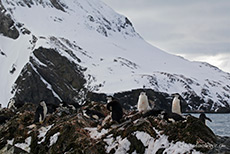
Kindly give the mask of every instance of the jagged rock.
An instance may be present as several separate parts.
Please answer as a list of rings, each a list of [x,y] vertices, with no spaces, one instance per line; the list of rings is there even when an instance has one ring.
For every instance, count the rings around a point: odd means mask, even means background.
[[[212,149],[206,153],[210,154],[218,154],[216,153],[221,154],[230,154],[230,137],[223,137],[217,136],[217,144],[214,145],[213,149]]]
[[[16,86],[14,88],[13,93],[15,90],[15,99],[17,105],[23,102],[33,102],[37,104],[43,100],[48,104],[54,104],[58,105],[60,102],[60,100],[71,103],[81,103],[75,101],[83,98],[87,90],[83,87],[86,82],[83,73],[83,68],[75,64],[70,62],[67,58],[62,56],[56,51],[52,49],[38,48],[33,53],[36,58],[31,57],[30,62],[25,66],[16,82]],[[58,96],[62,97],[59,99]],[[44,84],[44,80],[46,81]]]
[[[19,37],[19,33],[17,29],[16,28],[15,23],[11,18],[9,14],[6,14],[6,11],[2,4],[1,0],[0,2],[0,34],[4,34],[2,35],[9,37],[13,39],[17,39]]]

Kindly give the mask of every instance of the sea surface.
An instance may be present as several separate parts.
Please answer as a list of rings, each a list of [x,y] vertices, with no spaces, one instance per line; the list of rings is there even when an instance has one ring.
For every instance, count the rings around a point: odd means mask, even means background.
[[[211,122],[207,121],[206,123],[209,128],[217,135],[222,136],[229,136],[230,138],[230,114],[207,114],[205,115],[213,121]],[[198,117],[199,117],[200,114],[192,114],[193,116]]]

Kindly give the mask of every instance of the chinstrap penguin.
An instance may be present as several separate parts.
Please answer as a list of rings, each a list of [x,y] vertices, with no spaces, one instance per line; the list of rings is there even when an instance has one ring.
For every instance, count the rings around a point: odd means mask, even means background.
[[[163,115],[163,120],[164,118],[167,122],[171,122],[182,121],[187,120],[185,118],[180,115],[176,113],[172,113],[164,112]]]
[[[121,104],[111,96],[108,96],[107,99],[107,103],[108,101],[107,105],[107,109],[111,112],[112,112],[112,116],[111,116],[113,121],[117,121],[119,123],[123,116],[123,110]]]
[[[206,117],[205,113],[201,113],[199,117],[199,118],[202,122],[202,123],[206,124],[206,120],[209,120],[211,123],[212,121],[210,118]]]
[[[47,107],[45,101],[41,101],[43,102],[40,102],[36,110],[35,114],[34,123],[39,122],[41,123],[45,120],[47,112]]]
[[[142,113],[146,113],[149,109],[150,111],[150,107],[149,104],[148,99],[145,92],[141,92],[139,96],[137,107],[139,112]]]
[[[172,95],[174,96],[174,98],[172,102],[172,113],[176,113],[180,115],[181,115],[181,108],[179,96],[181,96],[177,93]]]
[[[11,101],[9,102],[7,108],[12,110],[15,111],[17,109],[15,105],[15,100],[13,98],[9,100]]]

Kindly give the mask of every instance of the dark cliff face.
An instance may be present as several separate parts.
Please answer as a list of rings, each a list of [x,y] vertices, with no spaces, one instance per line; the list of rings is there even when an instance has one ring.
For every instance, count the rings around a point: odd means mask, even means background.
[[[13,39],[15,39],[19,37],[19,33],[17,29],[16,28],[15,23],[11,18],[9,14],[6,14],[6,11],[2,4],[1,0],[0,1],[0,34],[4,34],[3,35]]]
[[[158,92],[151,89],[134,89],[130,91],[126,91],[115,93],[114,96],[117,100],[118,99],[124,109],[129,110],[137,110],[136,106],[137,104],[140,93],[144,91],[146,94],[148,98],[149,104],[152,108],[159,109],[171,112],[172,102],[174,97],[173,96],[166,93]],[[91,101],[102,102],[106,102],[106,94],[100,93],[101,94],[95,93],[89,93],[89,95],[88,96]],[[180,101],[182,112],[188,112],[189,110],[188,104],[186,102],[182,97],[180,97]]]
[[[153,108],[160,109],[170,111],[171,111],[171,109],[172,101],[174,97],[166,93],[160,92],[155,91],[151,89],[136,89],[134,90],[125,92],[117,93],[114,96],[120,99],[121,103],[123,104],[124,108],[129,109],[137,105],[138,99],[139,96],[142,91],[146,92],[146,94],[148,98],[150,106],[155,107]],[[184,112],[188,110],[188,107],[184,99],[182,98],[181,97],[181,101],[182,111]]]
[[[84,69],[78,65],[69,61],[66,57],[61,56],[58,52],[52,49],[46,49],[40,47],[33,52],[33,56],[30,57],[30,61],[26,65],[18,78],[15,83],[15,86],[12,92],[15,92],[15,97],[16,103],[20,103],[31,102],[36,103],[36,104],[42,100],[46,101],[49,104],[58,104],[62,101],[73,103],[82,103],[80,102],[76,102],[83,99],[86,92],[84,85],[86,81],[83,74]]]

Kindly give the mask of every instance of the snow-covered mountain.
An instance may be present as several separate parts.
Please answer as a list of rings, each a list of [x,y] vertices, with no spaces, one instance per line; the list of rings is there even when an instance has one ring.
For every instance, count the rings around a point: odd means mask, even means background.
[[[229,108],[230,102],[230,74],[223,71],[207,63],[197,62],[192,62],[185,59],[165,52],[147,43],[134,29],[131,22],[124,16],[117,13],[105,4],[99,0],[42,0],[0,0],[0,80],[0,103],[6,105],[13,96],[16,101],[20,102],[45,100],[51,103],[59,101],[79,101],[79,98],[83,98],[88,90],[95,92],[108,93],[112,93],[145,87],[153,90],[170,94],[175,93],[180,93],[183,98],[187,101],[188,107],[192,110],[217,110],[221,108]]]

